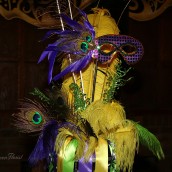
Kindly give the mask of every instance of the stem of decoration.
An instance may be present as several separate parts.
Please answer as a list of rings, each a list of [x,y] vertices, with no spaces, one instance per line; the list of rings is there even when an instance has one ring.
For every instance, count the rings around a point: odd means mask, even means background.
[[[98,61],[99,60],[95,59],[95,64],[94,71],[93,84],[92,97],[92,103],[94,101],[94,97],[96,84],[97,72],[97,68],[98,66],[97,65]]]

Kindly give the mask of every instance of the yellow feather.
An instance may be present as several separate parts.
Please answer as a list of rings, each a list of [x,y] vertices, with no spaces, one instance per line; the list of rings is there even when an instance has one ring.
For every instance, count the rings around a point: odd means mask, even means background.
[[[60,130],[59,128],[59,133],[56,138],[55,145],[55,149],[58,154],[59,152],[59,151],[64,149],[64,144],[67,138],[73,138],[73,134],[67,129],[65,128],[61,128]]]
[[[100,100],[99,100],[90,104],[86,110],[81,113],[81,116],[89,122],[95,133],[97,137],[103,134],[103,135],[107,133],[107,131],[112,129],[113,128],[122,121],[125,120],[125,112],[123,108],[118,102],[106,103]]]
[[[87,139],[84,133],[80,132],[81,133],[76,133],[75,129],[74,131],[70,131],[70,129],[68,128],[61,128],[60,130],[59,128],[59,133],[56,138],[55,147],[55,151],[56,149],[57,154],[61,151],[63,154],[65,145],[64,143],[65,143],[67,138],[75,139],[79,142],[78,143],[76,154],[76,157],[74,158],[79,159],[83,156],[86,142]]]
[[[119,30],[115,21],[110,15],[110,12],[106,9],[94,8],[92,9],[94,13],[95,14],[89,14],[88,17],[89,22],[93,25],[94,29],[95,29],[96,37],[99,37],[104,35],[113,34],[119,34]]]
[[[115,150],[117,166],[125,172],[126,170],[131,171],[134,160],[135,153],[138,148],[138,137],[135,126],[131,121],[127,120],[126,121],[126,117],[124,109],[119,103],[120,102],[105,103],[99,100],[100,101],[96,101],[89,105],[87,109],[81,113],[81,116],[89,122],[93,130],[97,137],[101,137],[106,140],[109,140],[115,144]]]
[[[86,163],[88,161],[90,157],[94,152],[96,147],[97,147],[98,143],[98,142],[97,138],[96,138],[92,136],[89,137],[88,146],[88,150],[87,148],[85,155],[84,156]]]
[[[137,149],[138,151],[139,141],[138,134],[137,134],[135,125],[131,122],[127,120],[125,121],[124,121],[119,125],[118,126],[119,128],[112,133],[111,132],[111,136],[109,139],[115,143],[115,147],[116,161],[117,165],[121,170],[125,172],[128,171],[128,172],[132,171],[132,167],[134,162],[135,153]],[[108,134],[110,135],[110,131]],[[113,139],[112,137],[113,134]]]

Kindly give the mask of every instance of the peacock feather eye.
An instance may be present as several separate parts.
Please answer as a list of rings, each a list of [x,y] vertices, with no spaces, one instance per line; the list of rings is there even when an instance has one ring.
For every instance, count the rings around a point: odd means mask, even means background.
[[[92,37],[89,35],[87,37],[86,35],[86,40],[89,44],[92,40]]]
[[[39,112],[35,112],[32,118],[32,122],[35,124],[39,124],[43,121],[42,116]]]
[[[86,53],[88,49],[88,43],[86,42],[82,42],[81,45],[81,47],[80,47],[83,52]]]

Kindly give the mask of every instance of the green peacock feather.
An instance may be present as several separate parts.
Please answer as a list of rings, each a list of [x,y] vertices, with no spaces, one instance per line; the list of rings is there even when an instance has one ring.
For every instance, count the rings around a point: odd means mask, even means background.
[[[41,101],[41,105],[42,104],[47,108],[48,112],[48,114],[52,117],[54,117],[58,119],[59,120],[67,118],[70,112],[70,110],[66,102],[65,97],[64,97],[62,92],[56,87],[54,86],[52,90],[47,92],[47,94],[45,94],[39,90],[40,89],[34,88],[34,90],[29,94],[31,94],[39,98],[39,101]]]

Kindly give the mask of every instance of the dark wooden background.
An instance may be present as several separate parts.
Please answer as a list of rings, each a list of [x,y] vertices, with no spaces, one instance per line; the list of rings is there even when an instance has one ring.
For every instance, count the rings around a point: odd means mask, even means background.
[[[126,33],[138,39],[143,43],[145,51],[144,57],[139,63],[134,66],[134,73],[133,71],[134,80],[122,89],[120,99],[126,110],[128,118],[138,121],[156,135],[162,144],[166,156],[165,160],[159,161],[147,150],[141,146],[139,154],[137,155],[134,167],[134,171],[139,172],[172,172],[172,140],[171,136],[172,128],[172,103],[171,99],[172,93],[172,36],[172,8],[168,8],[164,13],[155,19],[145,22],[139,22],[129,19],[126,12],[121,21],[120,28],[123,34]],[[27,159],[36,142],[37,137],[19,133],[12,127],[11,123],[13,123],[11,115],[15,112],[18,100],[29,96],[28,94],[35,87],[42,89],[47,89],[47,61],[37,65],[37,61],[45,45],[39,42],[45,33],[45,30],[41,30],[18,19],[14,19],[10,21],[5,20],[4,18],[0,17],[0,157],[6,156],[10,153],[13,153],[17,156],[22,156],[21,160],[0,160],[0,171],[5,172],[24,172],[31,171],[25,167],[27,167]],[[117,17],[114,11],[118,11],[119,8],[111,3],[106,3],[105,7],[109,7],[113,16]]]

